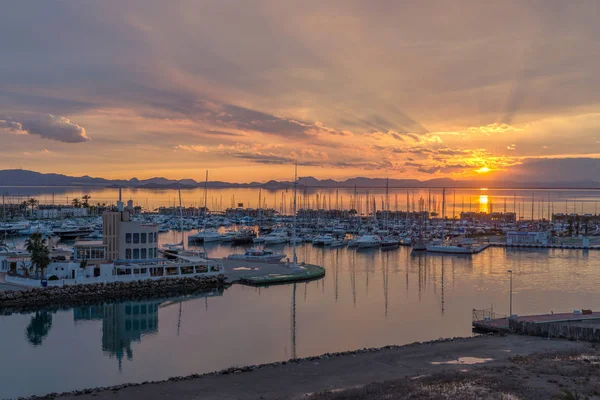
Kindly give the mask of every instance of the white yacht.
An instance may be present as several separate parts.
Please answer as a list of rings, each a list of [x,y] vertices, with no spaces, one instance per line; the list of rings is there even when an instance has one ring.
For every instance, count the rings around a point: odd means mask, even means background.
[[[286,243],[289,240],[287,232],[285,231],[276,230],[263,237],[265,245],[269,245]]]
[[[431,244],[426,246],[426,250],[429,252],[441,253],[460,254],[473,254],[477,252],[472,246],[468,245],[468,246],[438,243],[436,244]]]
[[[232,254],[227,257],[227,259],[232,260],[256,261],[271,262],[278,262],[287,256],[284,254],[280,254],[267,250],[255,249],[251,249],[242,254]]]
[[[381,246],[382,242],[381,238],[379,236],[375,235],[364,235],[359,238],[356,242],[359,249],[366,248],[372,248]]]
[[[199,242],[203,242],[205,243],[221,241],[223,239],[223,235],[219,234],[216,230],[212,229],[206,229],[199,232],[193,235],[188,236],[188,241]]]
[[[334,240],[333,236],[330,234],[324,234],[313,239],[312,244],[316,246],[324,246],[331,245]]]
[[[335,248],[344,247],[346,246],[348,242],[344,240],[334,240],[329,244],[331,248]]]

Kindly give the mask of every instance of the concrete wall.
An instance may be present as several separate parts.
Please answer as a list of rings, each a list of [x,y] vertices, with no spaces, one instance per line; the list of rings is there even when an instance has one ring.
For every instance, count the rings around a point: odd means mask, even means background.
[[[578,325],[578,322],[569,323],[567,322],[540,323],[523,322],[516,320],[511,320],[509,323],[512,331],[521,334],[535,336],[557,338],[564,338],[572,340],[596,342],[600,342],[600,321],[596,320],[599,325]]]

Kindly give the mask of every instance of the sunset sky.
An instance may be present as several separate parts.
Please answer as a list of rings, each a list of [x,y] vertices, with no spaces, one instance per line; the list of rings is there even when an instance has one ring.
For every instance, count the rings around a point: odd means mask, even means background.
[[[600,1],[476,1],[168,0],[46,0],[40,1],[6,0],[0,16],[0,169],[21,168],[38,171],[112,178],[153,177],[203,179],[205,169],[211,170],[211,178],[236,182],[291,178],[293,160],[298,160],[303,176],[340,179],[358,176],[429,179],[438,177],[535,180],[568,180],[599,179],[600,160]]]

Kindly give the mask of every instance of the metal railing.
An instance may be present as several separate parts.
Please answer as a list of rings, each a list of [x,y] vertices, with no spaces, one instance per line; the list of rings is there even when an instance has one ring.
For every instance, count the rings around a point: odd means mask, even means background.
[[[488,309],[472,309],[472,321],[490,321],[494,320],[507,319],[507,314],[505,314],[494,312],[493,307]]]

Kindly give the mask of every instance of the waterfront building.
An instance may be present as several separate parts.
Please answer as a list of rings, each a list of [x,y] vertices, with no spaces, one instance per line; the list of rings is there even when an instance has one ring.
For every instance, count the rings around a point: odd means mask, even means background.
[[[106,255],[108,260],[118,263],[123,262],[133,262],[137,261],[144,262],[158,258],[158,225],[154,224],[147,224],[140,222],[131,220],[129,211],[123,211],[123,205],[120,201],[118,204],[118,211],[108,211],[103,214],[103,243],[106,247]]]
[[[430,213],[427,211],[389,211],[381,210],[376,212],[376,218],[379,220],[383,220],[385,217],[389,220],[428,220],[430,217]]]
[[[461,212],[460,216],[460,220],[463,221],[481,223],[517,223],[516,213],[512,212],[494,212],[490,213],[482,212]]]
[[[180,214],[185,217],[196,217],[205,215],[205,211],[204,207],[181,207],[183,208],[173,206],[167,207],[162,206],[157,209],[159,215],[180,216]]]
[[[507,245],[520,245],[524,244],[531,245],[547,245],[550,237],[550,231],[508,231],[506,237],[506,241]]]
[[[257,219],[258,218],[270,219],[274,217],[276,213],[274,209],[267,208],[263,209],[245,208],[239,207],[237,208],[227,208],[225,211],[225,217],[231,219],[248,217]]]
[[[588,214],[577,214],[573,213],[571,214],[557,213],[552,215],[552,222],[555,223],[570,224],[590,225],[595,225],[600,224],[600,215]]]
[[[51,206],[44,206],[34,210],[34,214],[35,218],[40,219],[51,219],[68,218],[89,217],[89,209],[84,207],[73,207]]]

